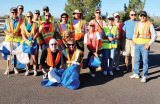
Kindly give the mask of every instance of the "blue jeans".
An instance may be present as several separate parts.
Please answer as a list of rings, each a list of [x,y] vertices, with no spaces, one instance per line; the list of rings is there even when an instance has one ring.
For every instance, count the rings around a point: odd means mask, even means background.
[[[151,49],[145,50],[147,49],[144,49],[145,44],[143,45],[136,44],[135,49],[135,57],[134,62],[135,60],[134,67],[134,73],[138,75],[140,74],[139,70],[140,64],[140,54],[142,54],[143,64],[143,73],[142,77],[149,77],[147,76],[148,70],[148,63],[149,59],[148,61],[149,51]]]
[[[114,57],[115,59],[116,49],[114,48],[110,49],[103,49],[102,54],[103,54],[103,58],[102,59],[103,63],[104,71],[113,71]],[[108,58],[109,60],[109,68],[108,65]]]

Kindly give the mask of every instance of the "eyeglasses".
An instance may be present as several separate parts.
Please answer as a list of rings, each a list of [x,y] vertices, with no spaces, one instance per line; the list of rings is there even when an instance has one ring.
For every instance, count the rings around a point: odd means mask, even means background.
[[[51,44],[53,47],[53,45],[56,46],[58,44]]]
[[[27,16],[27,18],[32,18],[32,16]]]
[[[107,19],[110,20],[115,20],[113,19]]]
[[[44,15],[50,17],[52,16],[49,15]]]
[[[120,16],[116,16],[115,18],[120,18]]]
[[[10,12],[14,14],[15,13],[16,14],[18,12]]]
[[[147,17],[147,15],[143,14],[141,14],[140,17],[144,17],[142,16]]]
[[[64,18],[68,18],[66,17],[61,17]]]
[[[132,16],[136,16],[136,14],[129,14]]]
[[[66,44],[69,46],[75,46],[75,44]]]
[[[101,14],[101,12],[96,12],[97,14]]]

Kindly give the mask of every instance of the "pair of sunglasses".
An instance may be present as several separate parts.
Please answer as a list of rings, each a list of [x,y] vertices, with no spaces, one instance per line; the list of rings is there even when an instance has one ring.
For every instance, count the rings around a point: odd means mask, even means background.
[[[97,14],[101,14],[101,12],[96,12]]]
[[[32,16],[27,16],[27,18],[32,18]]]
[[[129,14],[132,16],[136,16],[136,14]]]
[[[147,15],[143,14],[141,14],[140,17],[147,17]]]

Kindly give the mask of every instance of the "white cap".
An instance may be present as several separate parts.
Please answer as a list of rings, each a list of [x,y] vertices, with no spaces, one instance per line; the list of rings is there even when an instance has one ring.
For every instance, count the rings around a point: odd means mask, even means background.
[[[119,13],[115,13],[114,16],[115,18],[117,15],[120,16]]]
[[[114,19],[113,15],[110,15],[106,18],[110,19]]]

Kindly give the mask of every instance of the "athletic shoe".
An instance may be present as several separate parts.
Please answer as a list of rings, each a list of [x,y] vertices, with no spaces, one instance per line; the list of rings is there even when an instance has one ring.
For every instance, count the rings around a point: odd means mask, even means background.
[[[140,78],[139,75],[138,75],[134,73],[133,75],[129,76],[130,78],[135,79],[133,78],[138,79]]]
[[[14,71],[16,75],[17,74],[19,73],[16,67],[14,67]]]
[[[4,73],[5,75],[9,74],[10,70],[8,67]]]
[[[37,70],[34,70],[34,75],[32,76],[37,76]]]
[[[25,76],[29,76],[29,70],[26,70],[25,75]]]
[[[120,68],[118,67],[115,69],[118,71],[120,71]]]
[[[146,82],[147,78],[146,77],[142,77],[141,82],[144,83]]]
[[[90,76],[94,78],[95,76],[95,74],[91,72],[89,72],[90,75],[92,75]]]
[[[111,71],[108,73],[111,75],[113,75],[113,72]]]
[[[104,71],[103,74],[106,75],[107,75],[107,71]]]

